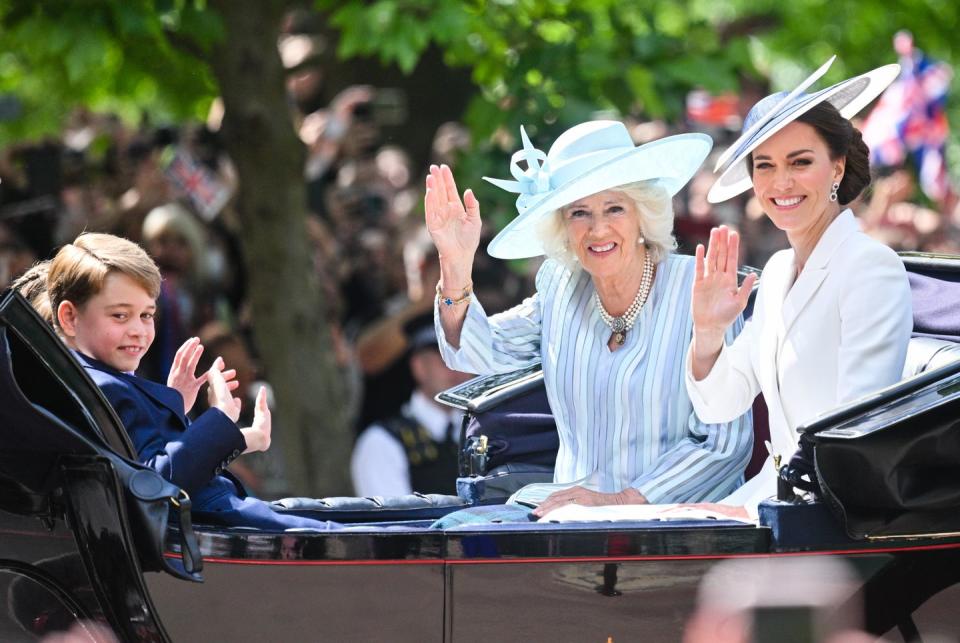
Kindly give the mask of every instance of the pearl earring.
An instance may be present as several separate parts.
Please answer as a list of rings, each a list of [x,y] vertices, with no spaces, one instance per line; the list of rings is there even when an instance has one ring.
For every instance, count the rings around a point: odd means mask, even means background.
[[[645,239],[643,236],[639,236],[637,241],[637,245],[642,245],[645,243]]]

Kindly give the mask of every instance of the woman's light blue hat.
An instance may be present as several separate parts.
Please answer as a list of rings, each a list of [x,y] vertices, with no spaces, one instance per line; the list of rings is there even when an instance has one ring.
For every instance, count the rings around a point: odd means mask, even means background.
[[[511,170],[514,180],[506,180],[483,177],[489,182],[505,190],[519,194],[516,204],[519,214],[489,243],[488,252],[491,256],[503,259],[527,258],[545,254],[537,230],[537,225],[546,215],[576,200],[610,189],[640,181],[656,181],[672,195],[682,188],[702,164],[712,148],[712,140],[708,135],[692,133],[667,137],[639,146],[635,146],[624,124],[618,121],[590,121],[570,128],[559,136],[546,154],[534,148],[522,126],[521,135],[524,148],[512,155]],[[521,160],[526,162],[526,170],[520,167]]]
[[[850,118],[876,98],[899,74],[900,66],[896,64],[886,65],[809,95],[804,91],[826,73],[837,56],[833,56],[791,92],[780,92],[766,97],[753,106],[745,119],[741,136],[718,159],[714,171],[724,171],[708,192],[708,202],[719,203],[750,189],[752,185],[745,159],[755,148],[781,129],[818,104],[825,101],[829,102],[846,118]]]

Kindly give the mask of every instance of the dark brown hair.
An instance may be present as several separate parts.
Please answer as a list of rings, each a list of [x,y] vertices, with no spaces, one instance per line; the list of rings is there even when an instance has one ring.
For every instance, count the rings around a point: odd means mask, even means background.
[[[795,119],[809,125],[811,125],[828,148],[831,160],[845,157],[845,169],[837,193],[839,205],[846,205],[855,199],[870,183],[869,149],[863,140],[860,131],[830,103],[823,101]],[[753,158],[751,153],[747,159],[747,167],[752,178],[753,172]]]

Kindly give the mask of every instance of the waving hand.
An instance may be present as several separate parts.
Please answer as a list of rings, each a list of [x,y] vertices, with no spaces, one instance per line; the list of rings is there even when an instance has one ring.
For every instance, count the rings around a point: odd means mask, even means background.
[[[472,265],[474,255],[479,245],[481,226],[479,203],[471,190],[466,190],[461,201],[453,175],[449,167],[445,165],[438,167],[433,165],[426,179],[425,211],[427,229],[437,248],[443,263],[469,269]]]
[[[756,278],[754,274],[748,275],[742,285],[738,286],[737,279],[739,244],[739,234],[722,226],[711,231],[709,245],[705,253],[701,243],[696,247],[696,266],[693,290],[693,313],[695,330],[704,332],[722,335],[746,307],[751,290]]]
[[[696,251],[696,264],[692,298],[692,308],[694,323],[693,362],[693,376],[699,380],[706,376],[712,368],[721,349],[725,332],[745,308],[756,277],[755,273],[748,275],[742,284],[738,286],[737,273],[739,246],[739,235],[725,226],[711,230],[708,248],[704,251],[702,244],[698,244]]]

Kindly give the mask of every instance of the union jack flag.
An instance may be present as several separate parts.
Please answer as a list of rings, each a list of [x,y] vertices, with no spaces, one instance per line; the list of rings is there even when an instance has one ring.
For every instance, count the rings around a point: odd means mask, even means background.
[[[195,159],[189,151],[179,146],[165,150],[162,160],[166,177],[181,193],[188,197],[191,203],[199,214],[209,221],[216,217],[231,196],[231,189],[210,170]]]
[[[920,187],[932,200],[942,204],[952,191],[945,161],[945,145],[948,135],[948,125],[945,110],[947,92],[952,76],[952,70],[949,65],[929,58],[918,49],[914,49],[911,42],[902,51],[900,76],[887,88],[863,126],[863,138],[871,150],[871,162],[879,166],[894,167],[902,165],[909,155],[913,160],[918,172]]]

